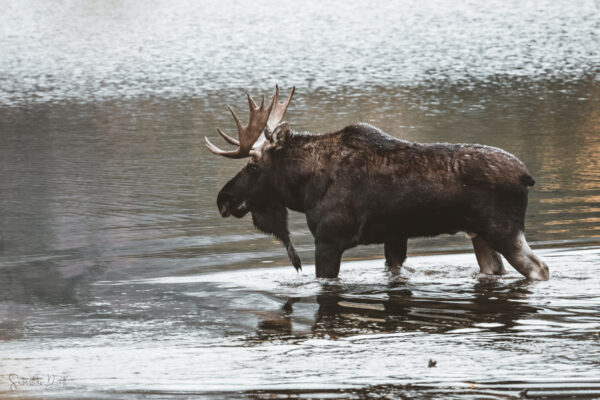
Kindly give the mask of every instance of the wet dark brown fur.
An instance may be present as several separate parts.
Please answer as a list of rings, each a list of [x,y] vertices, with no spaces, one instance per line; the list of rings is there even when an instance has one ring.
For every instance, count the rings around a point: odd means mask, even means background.
[[[251,210],[255,225],[264,232],[273,234],[283,241],[296,268],[301,264],[292,247],[287,226],[287,208],[306,214],[308,226],[315,238],[316,252],[316,273],[318,277],[338,277],[342,251],[360,244],[384,243],[387,265],[394,267],[401,266],[406,257],[407,238],[465,231],[477,236],[474,245],[482,270],[488,269],[493,273],[504,273],[500,258],[495,252],[503,254],[511,263],[521,257],[527,265],[515,268],[532,279],[544,279],[544,275],[529,254],[519,253],[527,203],[527,188],[535,183],[523,164],[514,156],[500,149],[481,145],[453,144],[418,144],[397,139],[368,124],[356,124],[333,133],[318,135],[292,132],[287,124],[281,124],[263,145],[260,157],[255,157],[220,192],[218,202],[222,215],[234,214],[239,217]]]

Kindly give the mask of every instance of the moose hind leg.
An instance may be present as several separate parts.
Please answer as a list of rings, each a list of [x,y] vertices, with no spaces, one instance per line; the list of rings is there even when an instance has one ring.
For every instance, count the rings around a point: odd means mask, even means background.
[[[397,268],[401,267],[406,259],[407,255],[407,238],[399,238],[384,242],[384,251],[386,262],[386,266],[390,268]]]
[[[546,264],[539,259],[532,251],[526,240],[523,231],[518,231],[503,247],[501,252],[507,260],[516,270],[529,279],[534,280],[549,280],[549,270]]]
[[[341,260],[342,251],[337,246],[321,243],[316,243],[315,259],[316,273],[316,278],[337,278],[339,273]]]
[[[475,253],[480,269],[481,273],[491,275],[502,275],[506,273],[500,254],[491,248],[485,240],[479,236],[473,236],[472,241]]]

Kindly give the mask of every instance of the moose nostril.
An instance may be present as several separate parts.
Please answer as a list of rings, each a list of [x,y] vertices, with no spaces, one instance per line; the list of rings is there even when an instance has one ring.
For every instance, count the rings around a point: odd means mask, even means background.
[[[229,216],[229,208],[227,203],[223,203],[219,205],[219,211],[222,216],[225,217]]]

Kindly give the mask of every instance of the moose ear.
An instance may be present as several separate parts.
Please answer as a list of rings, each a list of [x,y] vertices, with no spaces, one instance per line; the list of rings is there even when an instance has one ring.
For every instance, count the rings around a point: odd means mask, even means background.
[[[275,129],[272,134],[270,139],[269,140],[274,143],[282,141],[285,141],[291,134],[291,130],[289,124],[284,122],[285,123],[280,123]]]

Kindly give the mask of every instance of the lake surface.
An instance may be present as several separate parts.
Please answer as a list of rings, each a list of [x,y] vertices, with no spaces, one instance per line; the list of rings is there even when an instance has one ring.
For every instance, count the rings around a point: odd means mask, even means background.
[[[518,398],[524,389],[528,396],[600,398],[600,5],[593,1],[491,2],[389,2],[374,6],[361,1],[291,4],[266,0],[249,4],[239,1],[209,2],[0,2],[0,225],[0,397],[45,398],[372,398]],[[301,275],[292,270],[281,244],[253,229],[250,219],[221,219],[216,206],[216,193],[245,163],[214,156],[203,147],[205,135],[221,145],[215,127],[235,133],[226,103],[245,114],[245,93],[270,95],[277,81],[284,93],[296,84],[296,95],[286,117],[293,129],[327,133],[359,121],[368,122],[397,137],[418,142],[467,142],[499,146],[522,159],[537,182],[530,192],[526,224],[528,240],[551,269],[550,282],[527,283],[512,269],[501,279],[480,278],[469,240],[461,235],[410,240],[407,264],[399,274],[384,270],[382,246],[360,247],[346,252],[339,280],[315,280],[312,237],[301,214],[291,213],[289,230],[305,266]]]

